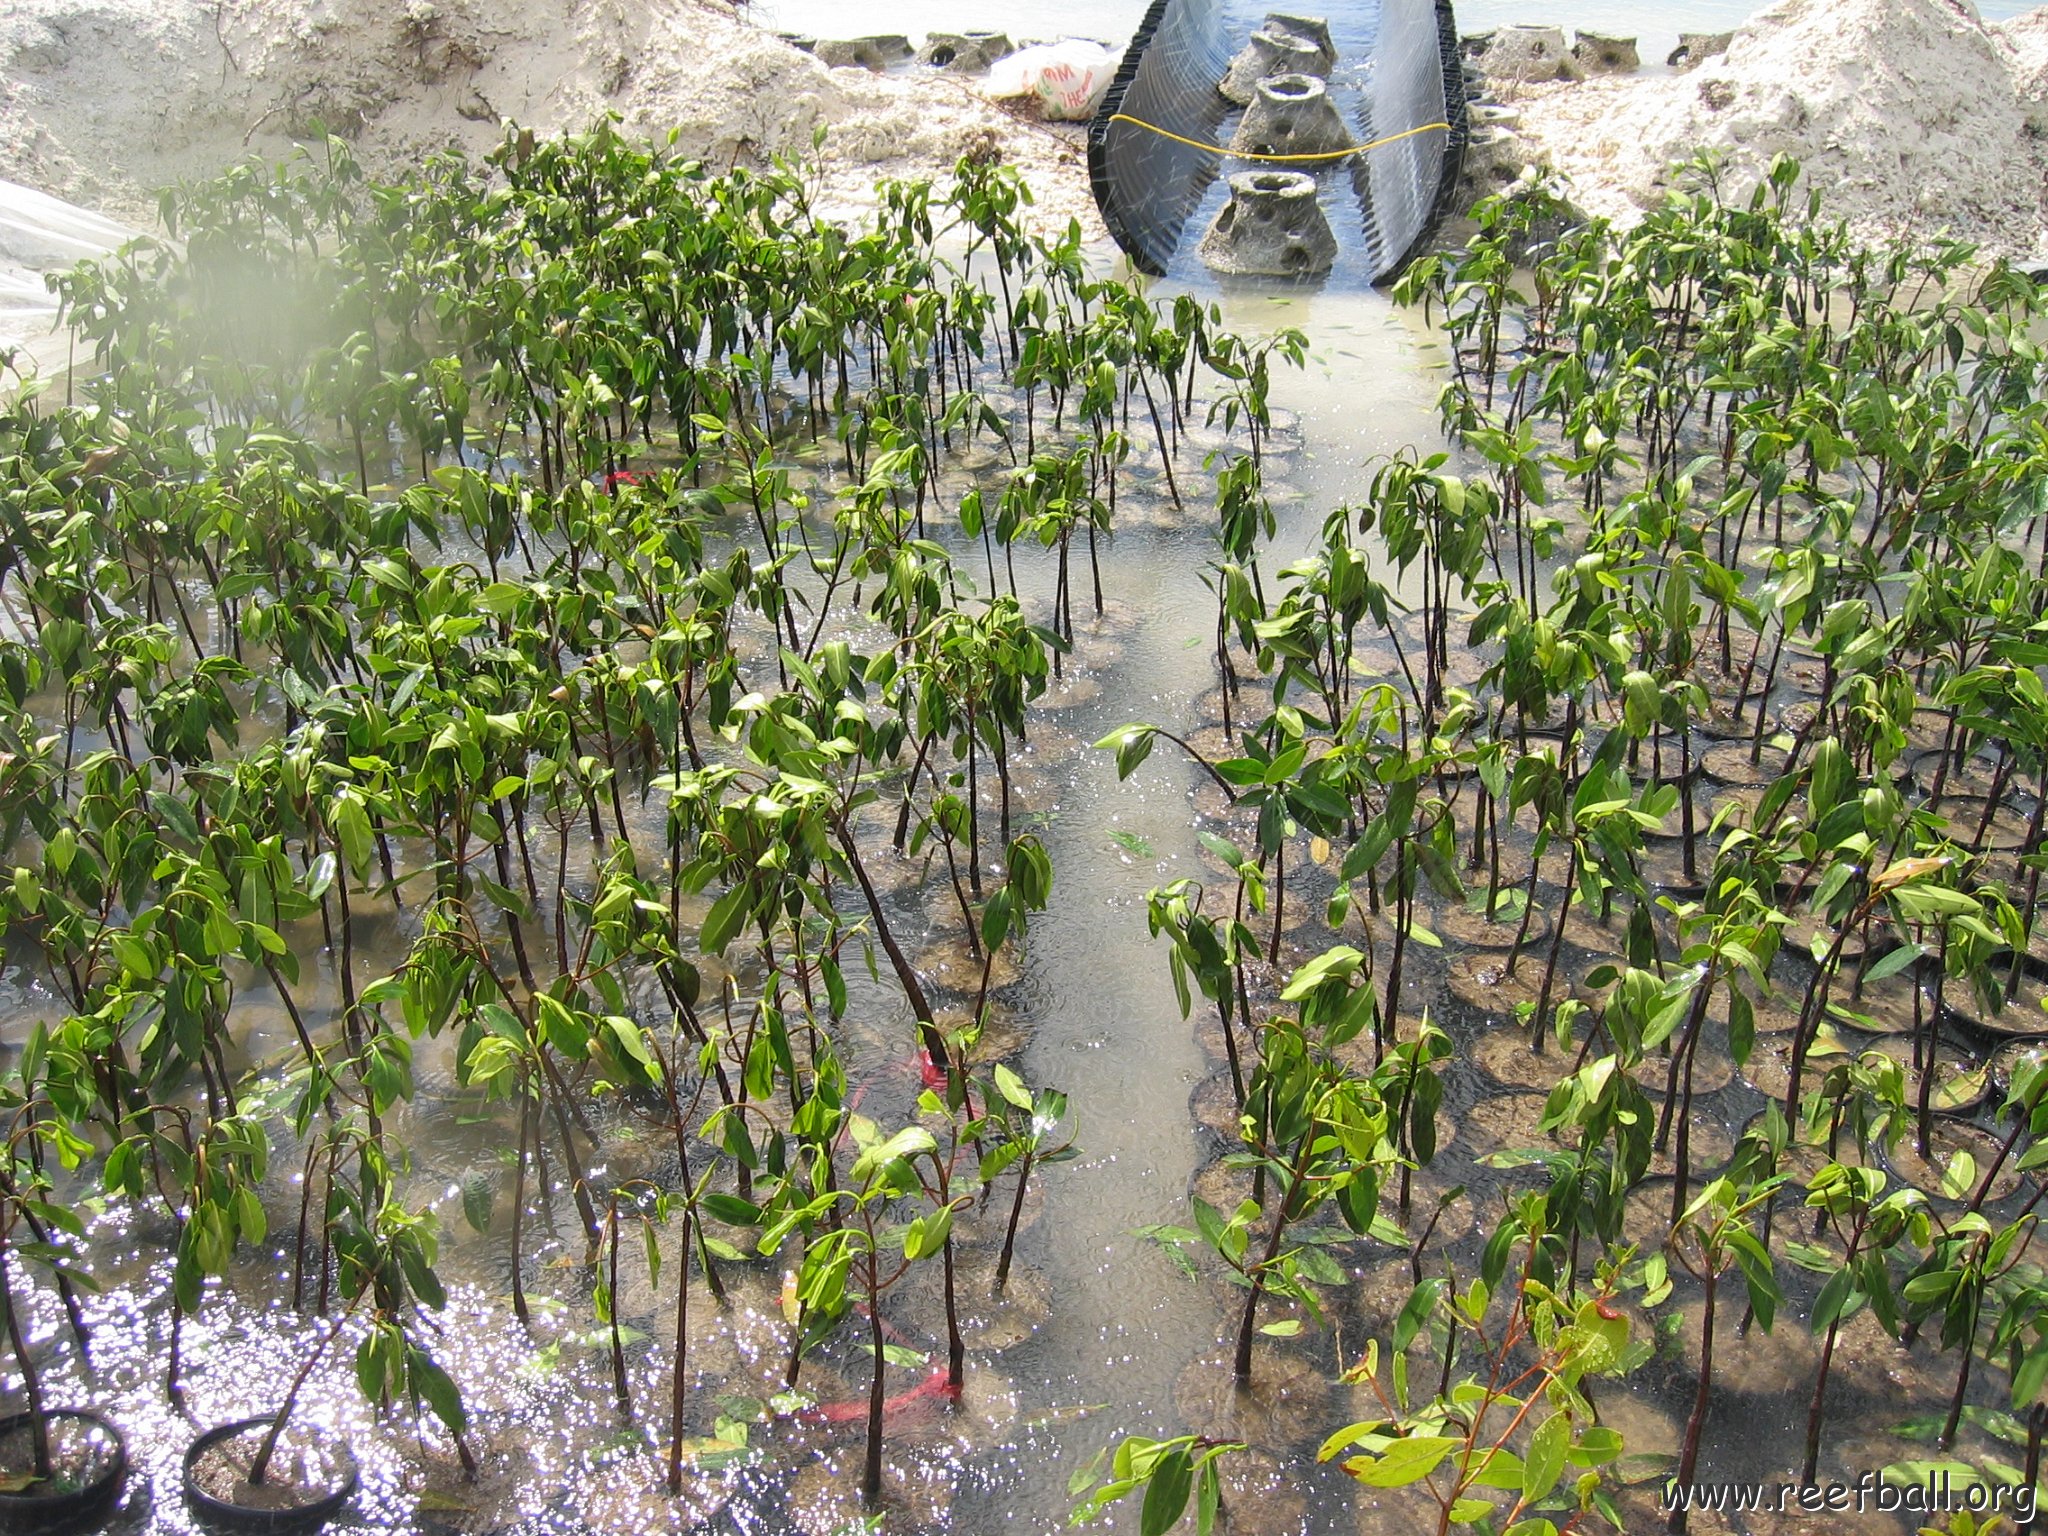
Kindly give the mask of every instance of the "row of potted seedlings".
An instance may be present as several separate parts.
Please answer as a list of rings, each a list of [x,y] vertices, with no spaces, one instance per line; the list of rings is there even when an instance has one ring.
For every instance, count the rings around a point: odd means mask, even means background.
[[[1320,1453],[1431,1530],[1686,1527],[1642,1482],[1646,1453],[1665,1476],[1824,1475],[1846,1381],[1869,1373],[1870,1329],[1928,1410],[1927,1436],[1955,1478],[2038,1483],[2044,1434],[2043,1270],[2030,1252],[2045,1182],[2043,923],[2048,536],[2039,496],[2044,391],[2035,283],[1960,246],[1864,248],[1808,209],[1789,161],[1739,196],[1712,159],[1678,170],[1669,202],[1628,232],[1597,222],[1532,246],[1553,207],[1539,191],[1485,202],[1467,248],[1418,262],[1398,291],[1442,319],[1453,347],[1442,409],[1450,450],[1396,453],[1288,566],[1262,570],[1259,511],[1218,525],[1218,684],[1190,724],[1128,723],[1099,742],[1127,777],[1165,751],[1188,761],[1208,871],[1152,893],[1152,928],[1219,1067],[1191,1104],[1223,1154],[1194,1184],[1191,1225],[1154,1229],[1259,1299],[1268,1270],[1299,1287],[1283,1339],[1330,1313],[1383,1246],[1409,1250],[1336,1332],[1368,1417],[1330,1434]],[[1242,1349],[1250,1308],[1225,1344],[1242,1390],[1226,1411],[1183,1381],[1184,1436],[1127,1439],[1081,1510],[1142,1496],[1150,1529],[1222,1501],[1288,1445],[1275,1404],[1313,1396],[1312,1365]],[[1816,1341],[1790,1460],[1730,1429],[1718,1393],[1757,1388],[1790,1310]],[[1625,1443],[1600,1412],[1652,1358],[1678,1304],[1689,1408],[1671,1443]],[[1315,1224],[1318,1196],[1355,1180],[1399,1190],[1376,1230],[1367,1206]],[[1346,1169],[1295,1169],[1290,1156],[1317,1113],[1331,1116],[1317,1146]],[[1309,1109],[1277,1117],[1276,1084],[1310,1072]],[[1961,1448],[1988,1422],[2011,1451]],[[1375,1342],[1346,1357],[1348,1326]]]
[[[369,1401],[434,1419],[474,1474],[473,1424],[429,1321],[445,1304],[435,1218],[402,1196],[410,1139],[432,1124],[431,1059],[512,1147],[505,1278],[522,1323],[541,1253],[572,1259],[600,1326],[623,1420],[637,1426],[619,1303],[642,1228],[650,1284],[675,1286],[668,1422],[642,1458],[671,1498],[701,1492],[705,1408],[689,1390],[691,1272],[724,1298],[723,1271],[766,1255],[795,1277],[784,1386],[835,1339],[872,1346],[860,1488],[868,1508],[884,1493],[885,1300],[912,1268],[941,1274],[944,1396],[964,1377],[954,1217],[987,1207],[1002,1235],[987,1285],[1003,1295],[1037,1172],[1075,1155],[1066,1097],[1023,1080],[1002,999],[1053,875],[1027,803],[1055,748],[1038,706],[1114,621],[1100,561],[1121,498],[1164,505],[1270,446],[1269,366],[1301,343],[1235,337],[1210,308],[1087,276],[1074,237],[1036,238],[1014,173],[968,159],[945,191],[899,185],[859,230],[818,218],[800,168],[713,174],[599,128],[553,142],[515,131],[484,167],[444,157],[391,186],[363,179],[343,146],[169,194],[167,231],[61,279],[66,315],[94,356],[56,406],[32,384],[2,414],[1,814],[12,872],[0,905],[13,953],[60,1001],[20,1044],[0,1233],[0,1280],[29,1411],[14,1421],[0,1520],[92,1524],[118,1496],[127,1456],[107,1419],[50,1407],[23,1297],[31,1280],[57,1294],[81,1359],[95,1244],[74,1203],[93,1184],[171,1232],[166,1391],[183,1402],[186,1326],[239,1253],[284,1244],[291,1307],[315,1319],[272,1410],[203,1432],[182,1459],[185,1496],[202,1517],[254,1529],[318,1523],[346,1505],[358,1473],[348,1447],[304,1412],[305,1389],[348,1356]],[[608,1176],[604,1151],[623,1118],[656,1131],[673,1153],[652,1176]],[[1047,552],[1054,611],[1041,626],[1018,599],[1017,543]],[[295,295],[286,326],[253,323],[249,286]],[[284,1050],[255,1060],[250,1003],[278,1012]],[[295,1229],[268,1191],[273,1157],[297,1165]],[[537,1218],[558,1191],[576,1212],[571,1236]]]

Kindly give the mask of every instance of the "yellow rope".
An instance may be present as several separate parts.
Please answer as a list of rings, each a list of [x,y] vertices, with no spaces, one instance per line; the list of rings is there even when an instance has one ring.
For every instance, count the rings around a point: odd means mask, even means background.
[[[1422,133],[1451,128],[1447,122],[1436,122],[1423,125],[1346,149],[1305,154],[1265,154],[1244,152],[1183,137],[1141,119],[1120,112],[1111,115],[1108,121],[1129,123],[1186,146],[1238,159],[1287,163],[1291,162],[1335,160],[1366,152]]]

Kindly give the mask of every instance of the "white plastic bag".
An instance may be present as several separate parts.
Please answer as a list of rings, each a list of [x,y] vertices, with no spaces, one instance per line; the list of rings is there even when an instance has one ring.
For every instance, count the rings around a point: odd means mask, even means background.
[[[1083,120],[1091,116],[1113,78],[1117,58],[1099,44],[1079,40],[1070,40],[1024,48],[996,62],[991,68],[987,89],[993,98],[1038,95],[1048,120]]]

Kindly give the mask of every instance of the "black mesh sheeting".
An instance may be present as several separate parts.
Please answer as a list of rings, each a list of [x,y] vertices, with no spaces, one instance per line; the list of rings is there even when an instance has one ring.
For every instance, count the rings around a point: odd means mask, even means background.
[[[1218,169],[1218,156],[1111,117],[1120,112],[1202,144],[1215,143],[1229,105],[1215,88],[1240,41],[1225,28],[1226,0],[1153,0],[1090,127],[1089,164],[1095,197],[1111,235],[1140,270],[1162,276],[1170,266],[1189,217]]]
[[[1329,89],[1362,144],[1442,121],[1451,125],[1400,139],[1317,171],[1340,243],[1360,246],[1339,268],[1376,283],[1391,280],[1428,240],[1455,193],[1468,129],[1451,0],[1334,0],[1327,6],[1276,0],[1154,0],[1091,126],[1088,159],[1096,198],[1110,233],[1138,269],[1158,276],[1185,266],[1200,232],[1189,227],[1216,177],[1250,165],[1113,118],[1120,113],[1201,144],[1223,143],[1237,112],[1215,89],[1233,54],[1272,9],[1326,15],[1338,56]],[[1356,218],[1343,217],[1331,197],[1356,205]]]

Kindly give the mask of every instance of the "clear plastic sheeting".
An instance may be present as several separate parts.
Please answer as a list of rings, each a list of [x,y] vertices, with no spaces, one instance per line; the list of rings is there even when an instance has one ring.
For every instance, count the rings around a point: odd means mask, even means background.
[[[1373,146],[1345,159],[1282,163],[1276,168],[1308,171],[1318,179],[1320,204],[1341,245],[1335,281],[1388,282],[1419,251],[1445,213],[1456,184],[1466,136],[1466,108],[1450,0],[1328,0],[1326,5],[1277,5],[1271,0],[1154,0],[1090,129],[1090,178],[1107,227],[1137,268],[1155,275],[1192,275],[1195,246],[1225,196],[1221,177],[1257,163],[1214,148],[1226,142],[1236,110],[1217,90],[1229,61],[1271,11],[1310,12],[1325,18],[1337,58],[1326,86],[1357,143]]]
[[[1362,213],[1367,256],[1376,282],[1393,277],[1412,259],[1443,217],[1456,187],[1467,126],[1456,25],[1447,0],[1381,0],[1375,64],[1361,96],[1361,142],[1390,140],[1349,162]],[[1443,121],[1448,131],[1412,133],[1418,126]]]
[[[68,351],[67,338],[52,331],[58,308],[44,275],[109,251],[133,237],[136,232],[103,216],[22,185],[0,180],[0,349],[25,349],[42,370],[62,363]]]

